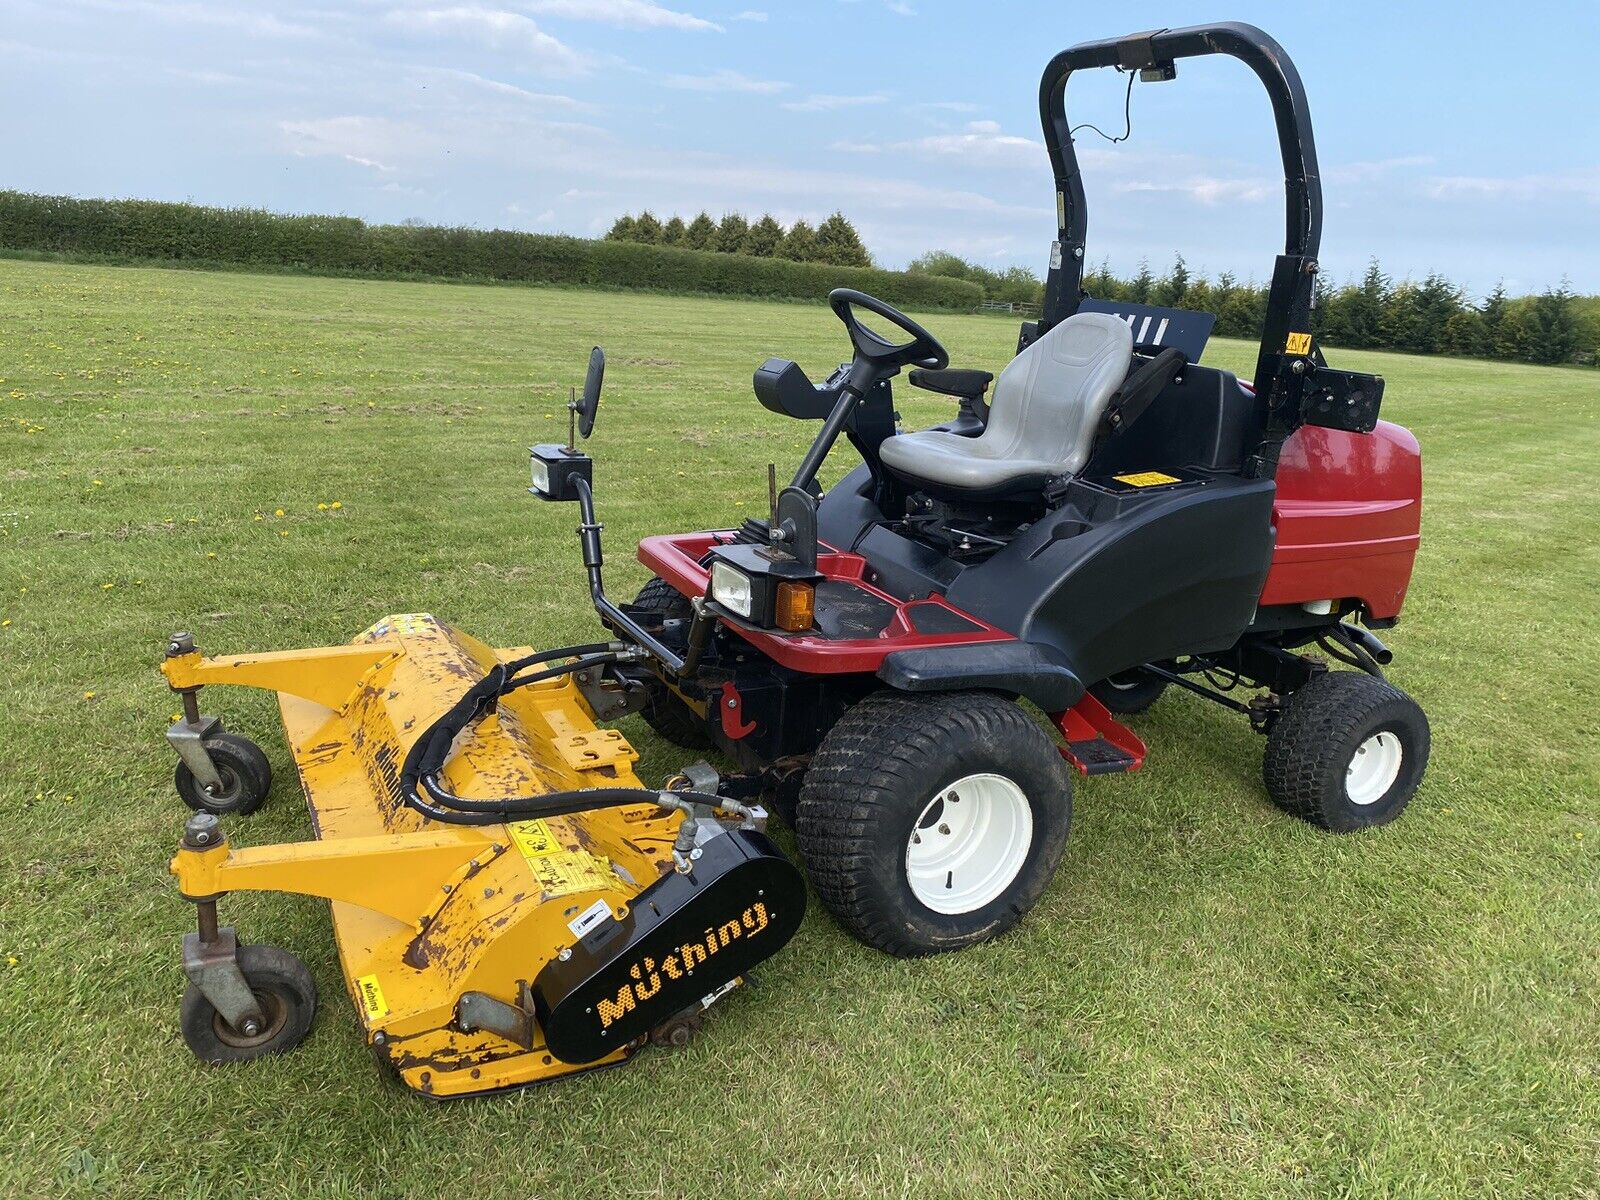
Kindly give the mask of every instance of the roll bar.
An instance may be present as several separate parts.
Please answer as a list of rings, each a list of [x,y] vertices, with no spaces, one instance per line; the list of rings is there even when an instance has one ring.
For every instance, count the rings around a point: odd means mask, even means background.
[[[1307,100],[1299,73],[1280,44],[1263,31],[1249,24],[1233,22],[1145,32],[1077,45],[1056,55],[1045,68],[1039,91],[1041,122],[1054,173],[1059,233],[1052,254],[1039,329],[1041,333],[1077,310],[1081,292],[1087,221],[1085,192],[1065,110],[1065,89],[1073,71],[1109,67],[1139,71],[1145,80],[1172,79],[1177,59],[1215,54],[1231,55],[1249,66],[1265,86],[1273,107],[1285,178],[1286,220],[1285,256],[1314,262],[1320,247],[1322,216],[1321,184]]]

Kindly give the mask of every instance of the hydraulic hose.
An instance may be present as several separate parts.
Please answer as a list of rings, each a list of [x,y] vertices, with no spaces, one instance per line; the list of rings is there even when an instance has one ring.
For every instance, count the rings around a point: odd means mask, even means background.
[[[401,792],[407,806],[432,820],[455,825],[479,826],[643,803],[659,803],[663,795],[716,807],[725,804],[721,797],[707,793],[675,790],[669,793],[635,788],[595,788],[496,798],[470,798],[454,795],[437,780],[458,733],[492,711],[501,697],[518,688],[592,667],[623,660],[614,643],[561,648],[497,666],[420,735],[408,753],[400,775]],[[529,674],[518,674],[532,665],[575,655],[570,661]]]

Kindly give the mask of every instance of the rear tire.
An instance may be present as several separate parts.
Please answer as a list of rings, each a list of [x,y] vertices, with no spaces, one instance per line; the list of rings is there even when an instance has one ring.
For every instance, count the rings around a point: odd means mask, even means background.
[[[666,740],[685,749],[702,750],[712,747],[712,739],[706,720],[663,683],[652,675],[643,681],[646,694],[646,702],[641,714],[648,725]],[[640,592],[634,602],[637,606],[665,613],[667,620],[688,620],[693,618],[693,608],[689,600],[664,580],[654,577]]]
[[[1064,852],[1071,820],[1071,774],[1051,738],[1013,702],[992,693],[965,692],[918,695],[884,690],[859,702],[834,725],[811,762],[798,805],[796,835],[814,889],[842,926],[867,944],[901,958],[950,951],[992,938],[1011,928],[1040,899]]]
[[[1432,743],[1427,718],[1416,702],[1399,689],[1366,673],[1332,672],[1318,676],[1288,696],[1269,734],[1262,768],[1266,787],[1274,803],[1293,815],[1332,832],[1350,832],[1387,823],[1401,814],[1421,782]]]
[[[1091,694],[1113,713],[1129,715],[1145,712],[1156,702],[1168,687],[1168,681],[1136,669],[1108,677],[1089,688]]]

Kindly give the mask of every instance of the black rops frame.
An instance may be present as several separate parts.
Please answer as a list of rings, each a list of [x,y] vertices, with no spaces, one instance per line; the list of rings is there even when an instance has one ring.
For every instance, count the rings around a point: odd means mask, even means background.
[[[1176,59],[1216,54],[1232,56],[1251,68],[1267,90],[1273,109],[1285,177],[1285,248],[1275,264],[1253,385],[1265,408],[1263,440],[1246,466],[1249,476],[1272,476],[1283,439],[1305,420],[1366,433],[1375,425],[1382,379],[1329,370],[1309,341],[1290,346],[1291,333],[1309,334],[1322,227],[1322,190],[1309,110],[1300,75],[1280,44],[1255,26],[1234,22],[1146,32],[1081,44],[1057,54],[1046,67],[1039,90],[1041,122],[1055,178],[1059,234],[1052,250],[1041,317],[1035,329],[1023,333],[1027,342],[1079,310],[1087,228],[1087,199],[1065,109],[1065,88],[1074,70],[1113,67],[1153,80],[1173,79]]]

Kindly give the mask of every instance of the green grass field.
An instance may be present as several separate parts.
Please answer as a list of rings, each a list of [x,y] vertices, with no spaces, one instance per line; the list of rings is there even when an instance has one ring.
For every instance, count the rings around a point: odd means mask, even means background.
[[[1260,740],[1231,713],[1175,695],[1135,722],[1153,748],[1144,772],[1083,782],[1063,870],[1022,927],[994,944],[935,960],[895,962],[857,945],[815,906],[797,940],[722,1008],[692,1048],[506,1097],[435,1106],[376,1072],[344,996],[322,902],[241,894],[223,904],[244,937],[289,947],[311,965],[325,1000],[313,1035],[293,1056],[220,1071],[197,1066],[178,1037],[179,939],[194,920],[164,869],[184,818],[162,733],[175,705],[155,670],[167,633],[186,626],[213,652],[340,643],[388,612],[429,610],[500,644],[576,642],[593,632],[570,511],[527,498],[525,445],[561,435],[561,404],[597,340],[611,358],[595,451],[614,593],[643,584],[631,545],[647,532],[725,524],[765,507],[765,462],[793,462],[810,430],[764,412],[749,393],[750,370],[769,354],[797,358],[815,377],[846,354],[842,331],[824,306],[0,262],[0,1062],[0,1191],[8,1195],[503,1196],[1600,1196],[1600,401],[1592,372],[1350,353],[1334,360],[1388,376],[1385,415],[1416,430],[1426,454],[1425,538],[1391,676],[1430,712],[1436,744],[1427,782],[1403,821],[1360,837],[1325,836],[1270,807],[1259,780]],[[262,741],[282,769],[266,810],[230,825],[240,845],[310,836],[270,696],[217,690],[207,704]],[[999,369],[1016,334],[1005,320],[930,316],[960,364]],[[648,780],[676,765],[674,754],[629,719]],[[908,423],[932,423],[946,403],[900,390]],[[1214,360],[1242,370],[1253,349],[1221,342]]]

